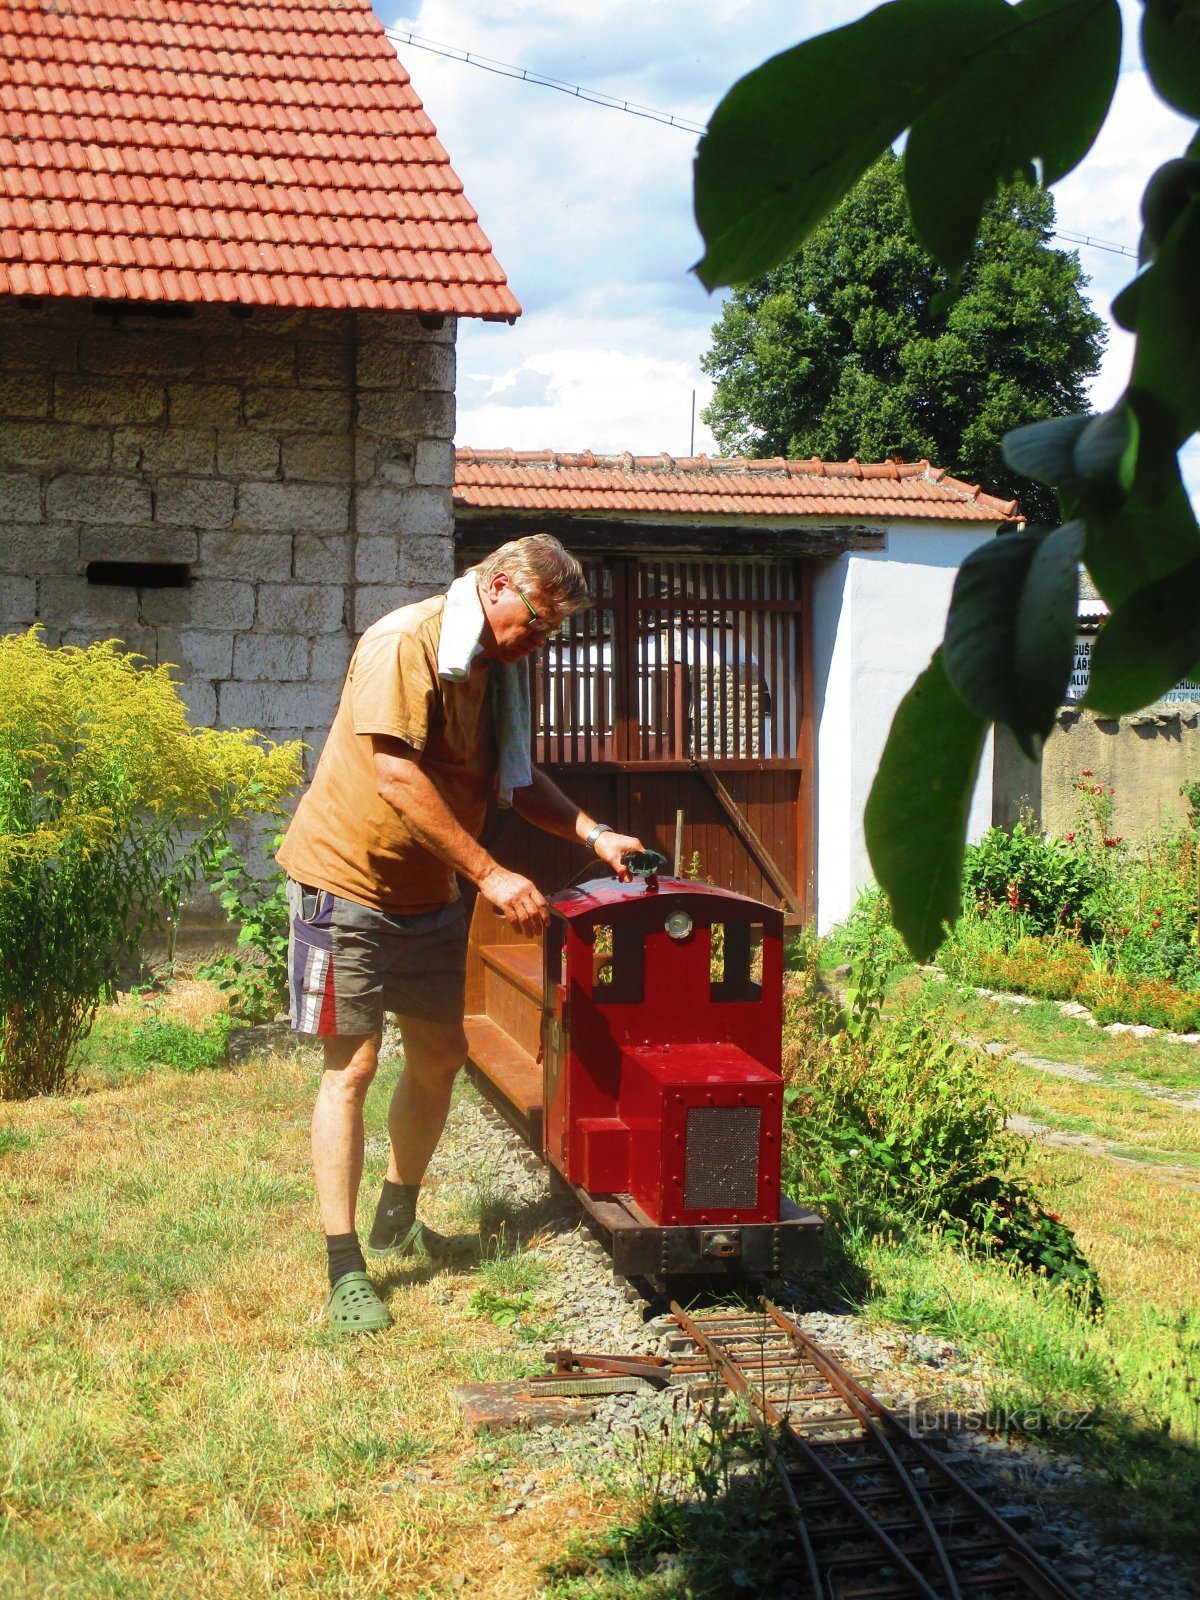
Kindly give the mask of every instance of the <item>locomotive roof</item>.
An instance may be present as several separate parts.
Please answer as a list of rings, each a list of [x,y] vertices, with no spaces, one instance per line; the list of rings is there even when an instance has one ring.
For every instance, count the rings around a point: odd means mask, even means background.
[[[657,879],[658,889],[649,889],[644,879],[637,877],[629,884],[615,878],[592,880],[559,892],[548,899],[551,909],[568,920],[593,915],[599,912],[611,913],[640,906],[649,900],[659,904],[706,900],[744,907],[748,913],[783,915],[779,909],[735,892],[710,884],[664,876]]]

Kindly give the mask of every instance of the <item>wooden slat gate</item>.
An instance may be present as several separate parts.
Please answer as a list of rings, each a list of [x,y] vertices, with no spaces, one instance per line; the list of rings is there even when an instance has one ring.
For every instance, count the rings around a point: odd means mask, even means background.
[[[595,605],[571,618],[533,662],[534,758],[585,809],[675,858],[678,813],[682,813],[682,864],[716,883],[783,906],[799,921],[812,909],[813,810],[810,563],[762,557],[712,560],[642,554],[587,557],[584,564]],[[584,863],[580,851],[501,815],[491,843],[499,858],[550,890],[566,882]]]

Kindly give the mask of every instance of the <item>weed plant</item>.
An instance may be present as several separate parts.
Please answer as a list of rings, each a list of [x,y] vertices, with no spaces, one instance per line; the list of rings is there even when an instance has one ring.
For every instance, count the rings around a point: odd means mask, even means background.
[[[238,926],[237,952],[225,952],[197,969],[197,976],[214,982],[226,997],[231,1014],[248,1023],[273,1020],[286,1005],[288,993],[288,951],[289,919],[285,875],[280,868],[264,876],[251,871],[245,857],[224,837],[204,864],[210,887],[224,910]],[[273,831],[262,852],[272,859],[282,843],[282,833]]]
[[[854,962],[843,1009],[821,990],[817,972],[821,949],[811,942],[794,988],[785,1029],[785,1183],[794,1197],[825,1213],[848,1238],[891,1233],[900,1238],[932,1229],[958,1239],[971,1249],[1009,1261],[1072,1290],[1090,1307],[1100,1305],[1099,1282],[1068,1226],[1042,1205],[1021,1172],[1024,1145],[1005,1130],[1006,1110],[995,1103],[993,1082],[981,1055],[958,1040],[943,1008],[919,992],[886,1015],[882,1007],[890,968],[869,938]],[[883,928],[887,906],[881,901],[875,907],[875,927]]]
[[[217,848],[235,819],[275,808],[299,777],[298,745],[265,747],[251,731],[193,729],[167,667],[148,668],[111,641],[85,649],[49,649],[36,630],[0,638],[0,948],[0,1097],[12,1099],[61,1090],[69,1081],[73,1055],[91,1027],[100,1002],[111,995],[121,964],[136,960],[145,931],[173,919],[203,860]]]

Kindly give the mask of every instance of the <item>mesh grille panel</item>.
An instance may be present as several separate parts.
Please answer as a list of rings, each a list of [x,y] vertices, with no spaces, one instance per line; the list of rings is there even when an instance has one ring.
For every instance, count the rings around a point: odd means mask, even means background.
[[[761,1109],[756,1107],[693,1107],[687,1111],[684,1204],[686,1209],[755,1207],[758,1197],[758,1164]]]

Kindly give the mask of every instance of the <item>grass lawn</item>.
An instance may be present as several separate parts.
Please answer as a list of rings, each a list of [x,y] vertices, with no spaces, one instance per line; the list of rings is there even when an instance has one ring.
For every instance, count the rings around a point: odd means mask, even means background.
[[[452,1593],[455,1575],[470,1573],[473,1591],[502,1599],[531,1593],[570,1526],[584,1530],[611,1522],[618,1502],[603,1484],[548,1480],[549,1497],[497,1528],[495,1513],[512,1494],[494,1481],[519,1444],[481,1449],[465,1438],[451,1392],[455,1383],[508,1376],[527,1367],[529,1352],[490,1320],[470,1314],[473,1291],[537,1284],[537,1273],[503,1261],[463,1274],[394,1270],[385,1282],[396,1327],[373,1341],[340,1341],[325,1331],[319,1315],[327,1285],[306,1151],[315,1067],[279,1059],[230,1070],[151,1070],[135,1059],[118,1085],[123,1018],[107,1015],[94,1040],[89,1072],[76,1096],[0,1106],[0,1298],[5,1308],[0,1328],[0,1594],[76,1597],[432,1596]],[[432,1195],[430,1221],[453,1228],[469,1218],[477,1198],[470,1190]],[[193,993],[180,1018],[168,1004],[158,1020],[205,1028],[205,1008]],[[395,1064],[376,1083],[368,1126],[380,1129]],[[381,1175],[378,1155],[367,1171],[370,1189]]]

